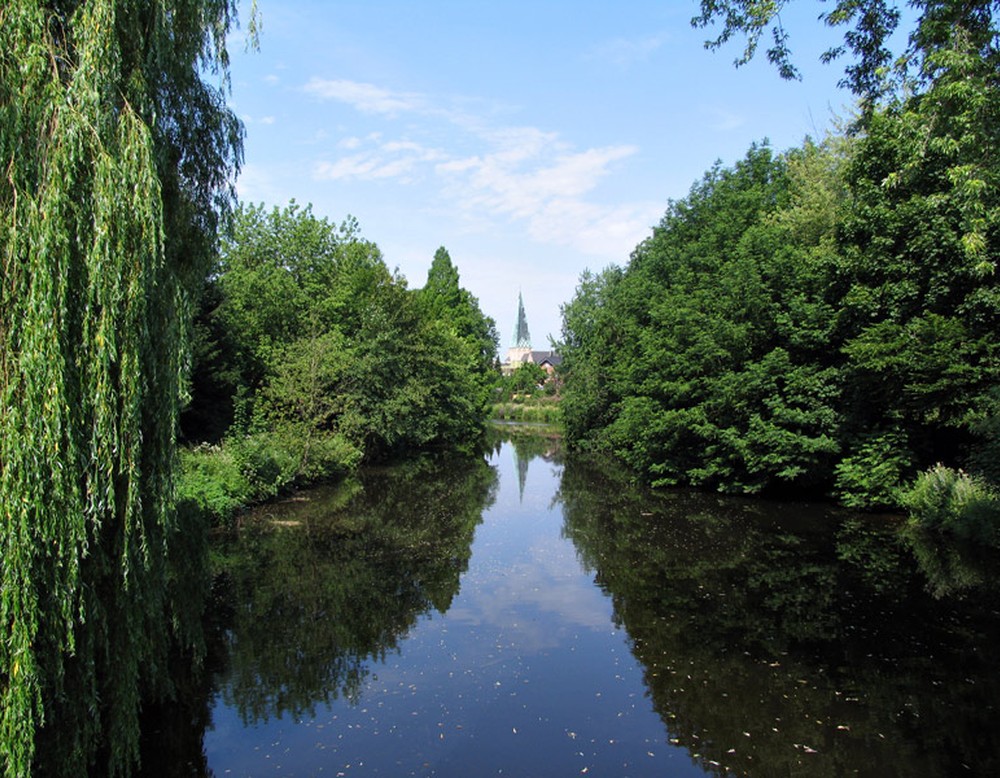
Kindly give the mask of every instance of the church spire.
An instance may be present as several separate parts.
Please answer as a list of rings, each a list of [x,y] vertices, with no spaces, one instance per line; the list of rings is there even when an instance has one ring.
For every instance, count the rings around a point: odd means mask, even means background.
[[[519,290],[518,303],[518,315],[513,337],[512,346],[517,348],[531,349],[531,341],[525,314],[522,296]]]

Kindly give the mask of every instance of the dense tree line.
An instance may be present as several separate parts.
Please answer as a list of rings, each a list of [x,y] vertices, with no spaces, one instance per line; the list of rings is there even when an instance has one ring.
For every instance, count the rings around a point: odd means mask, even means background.
[[[572,445],[612,451],[659,485],[690,484],[737,492],[789,489],[830,490],[851,506],[895,505],[906,499],[899,488],[936,461],[973,471],[984,479],[996,479],[1000,299],[996,262],[1000,259],[1000,57],[990,4],[926,3],[910,52],[920,71],[906,91],[872,105],[848,134],[778,154],[765,144],[752,147],[744,158],[728,168],[718,164],[681,200],[672,203],[651,236],[636,248],[627,266],[583,275],[575,297],[563,308],[564,416]],[[989,496],[963,473],[941,489],[976,500]]]
[[[168,657],[171,647],[198,652],[200,627],[176,602],[196,599],[206,579],[205,517],[273,493],[286,482],[343,471],[361,460],[417,447],[468,443],[484,428],[495,333],[473,297],[460,288],[446,251],[438,253],[427,289],[411,292],[350,220],[337,229],[294,206],[275,214],[251,207],[235,209],[235,231],[219,253],[219,227],[234,214],[232,182],[242,157],[242,124],[226,106],[227,36],[235,22],[236,4],[227,0],[140,2],[11,0],[0,5],[0,401],[0,774],[25,775],[34,771],[128,773],[138,756],[138,714],[144,695],[169,693]],[[239,444],[204,457],[182,451],[183,477],[177,486],[177,437],[185,394],[194,394],[183,424],[188,441],[217,440],[225,432]]]
[[[481,312],[476,298],[460,286],[458,272],[445,248],[437,249],[424,288],[410,291],[404,278],[388,269],[376,244],[360,236],[358,224],[350,218],[338,226],[293,203],[267,211],[262,205],[239,205],[232,232],[223,242],[219,262],[207,280],[197,321],[191,403],[180,421],[187,442],[222,444],[184,455],[185,477],[180,488],[184,506],[197,506],[223,520],[234,508],[272,495],[288,485],[313,481],[348,471],[358,463],[425,447],[472,447],[484,431],[496,373],[496,334],[493,322]]]

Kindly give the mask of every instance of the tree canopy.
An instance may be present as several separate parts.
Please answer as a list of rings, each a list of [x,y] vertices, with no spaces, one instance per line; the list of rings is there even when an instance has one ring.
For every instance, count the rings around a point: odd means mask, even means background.
[[[564,416],[572,444],[614,451],[657,484],[685,483],[743,492],[779,489],[829,489],[851,506],[899,505],[902,487],[920,471],[940,461],[994,477],[988,452],[996,451],[997,401],[993,388],[1000,377],[998,263],[1000,256],[1000,184],[997,34],[990,3],[925,2],[911,42],[920,66],[920,89],[872,102],[861,130],[778,154],[759,144],[732,167],[714,166],[683,200],[672,203],[651,237],[637,247],[628,266],[583,276],[575,297],[563,308]],[[702,23],[724,15],[727,35],[743,30],[753,37],[773,22],[784,3],[704,2]],[[843,1],[826,18],[831,23],[853,22],[865,29],[894,17],[891,4]],[[780,64],[788,52],[780,48],[771,56]]]

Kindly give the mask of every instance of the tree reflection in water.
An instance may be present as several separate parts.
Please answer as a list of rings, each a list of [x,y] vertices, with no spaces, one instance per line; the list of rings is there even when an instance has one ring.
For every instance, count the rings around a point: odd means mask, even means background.
[[[357,479],[259,508],[246,516],[239,531],[213,544],[215,575],[206,673],[177,668],[191,695],[179,695],[175,705],[159,708],[147,726],[144,761],[151,775],[206,774],[202,740],[211,718],[208,706],[216,692],[248,725],[277,717],[310,715],[319,707],[341,697],[353,699],[372,664],[394,650],[421,616],[430,611],[446,612],[459,589],[460,576],[467,568],[474,531],[495,495],[497,475],[483,459],[427,457],[388,467],[365,469]]]
[[[366,673],[368,660],[383,661],[424,612],[446,612],[458,590],[460,576],[468,564],[474,531],[495,487],[496,473],[481,460],[436,460],[426,458],[387,468],[366,470],[353,484],[311,494],[306,506],[292,501],[263,508],[249,516],[241,532],[220,548],[220,598],[226,607],[226,623],[220,634],[225,659],[217,682],[226,703],[238,708],[246,724],[273,716],[312,714],[317,704],[326,704],[341,695],[353,699]],[[448,479],[437,477],[442,467],[446,467]]]
[[[1000,767],[1000,731],[995,725],[1000,693],[996,565],[990,578],[982,561],[971,574],[951,551],[929,550],[910,535],[900,535],[897,520],[853,516],[832,509],[729,499],[678,491],[652,495],[633,488],[624,476],[577,461],[567,463],[560,492],[568,534],[595,580],[613,600],[616,620],[628,633],[634,655],[642,663],[649,693],[674,742],[685,745],[707,771],[723,774],[829,776],[846,774],[947,776],[971,770],[971,774],[995,774]]]

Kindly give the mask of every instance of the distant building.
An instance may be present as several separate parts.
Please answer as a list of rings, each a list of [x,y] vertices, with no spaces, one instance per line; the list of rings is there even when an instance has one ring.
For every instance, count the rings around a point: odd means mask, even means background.
[[[518,304],[518,313],[511,345],[508,349],[506,359],[501,366],[502,373],[507,376],[514,372],[520,364],[531,363],[541,365],[551,377],[562,360],[560,355],[553,351],[533,351],[531,345],[531,340],[524,309],[522,294],[519,291]]]

